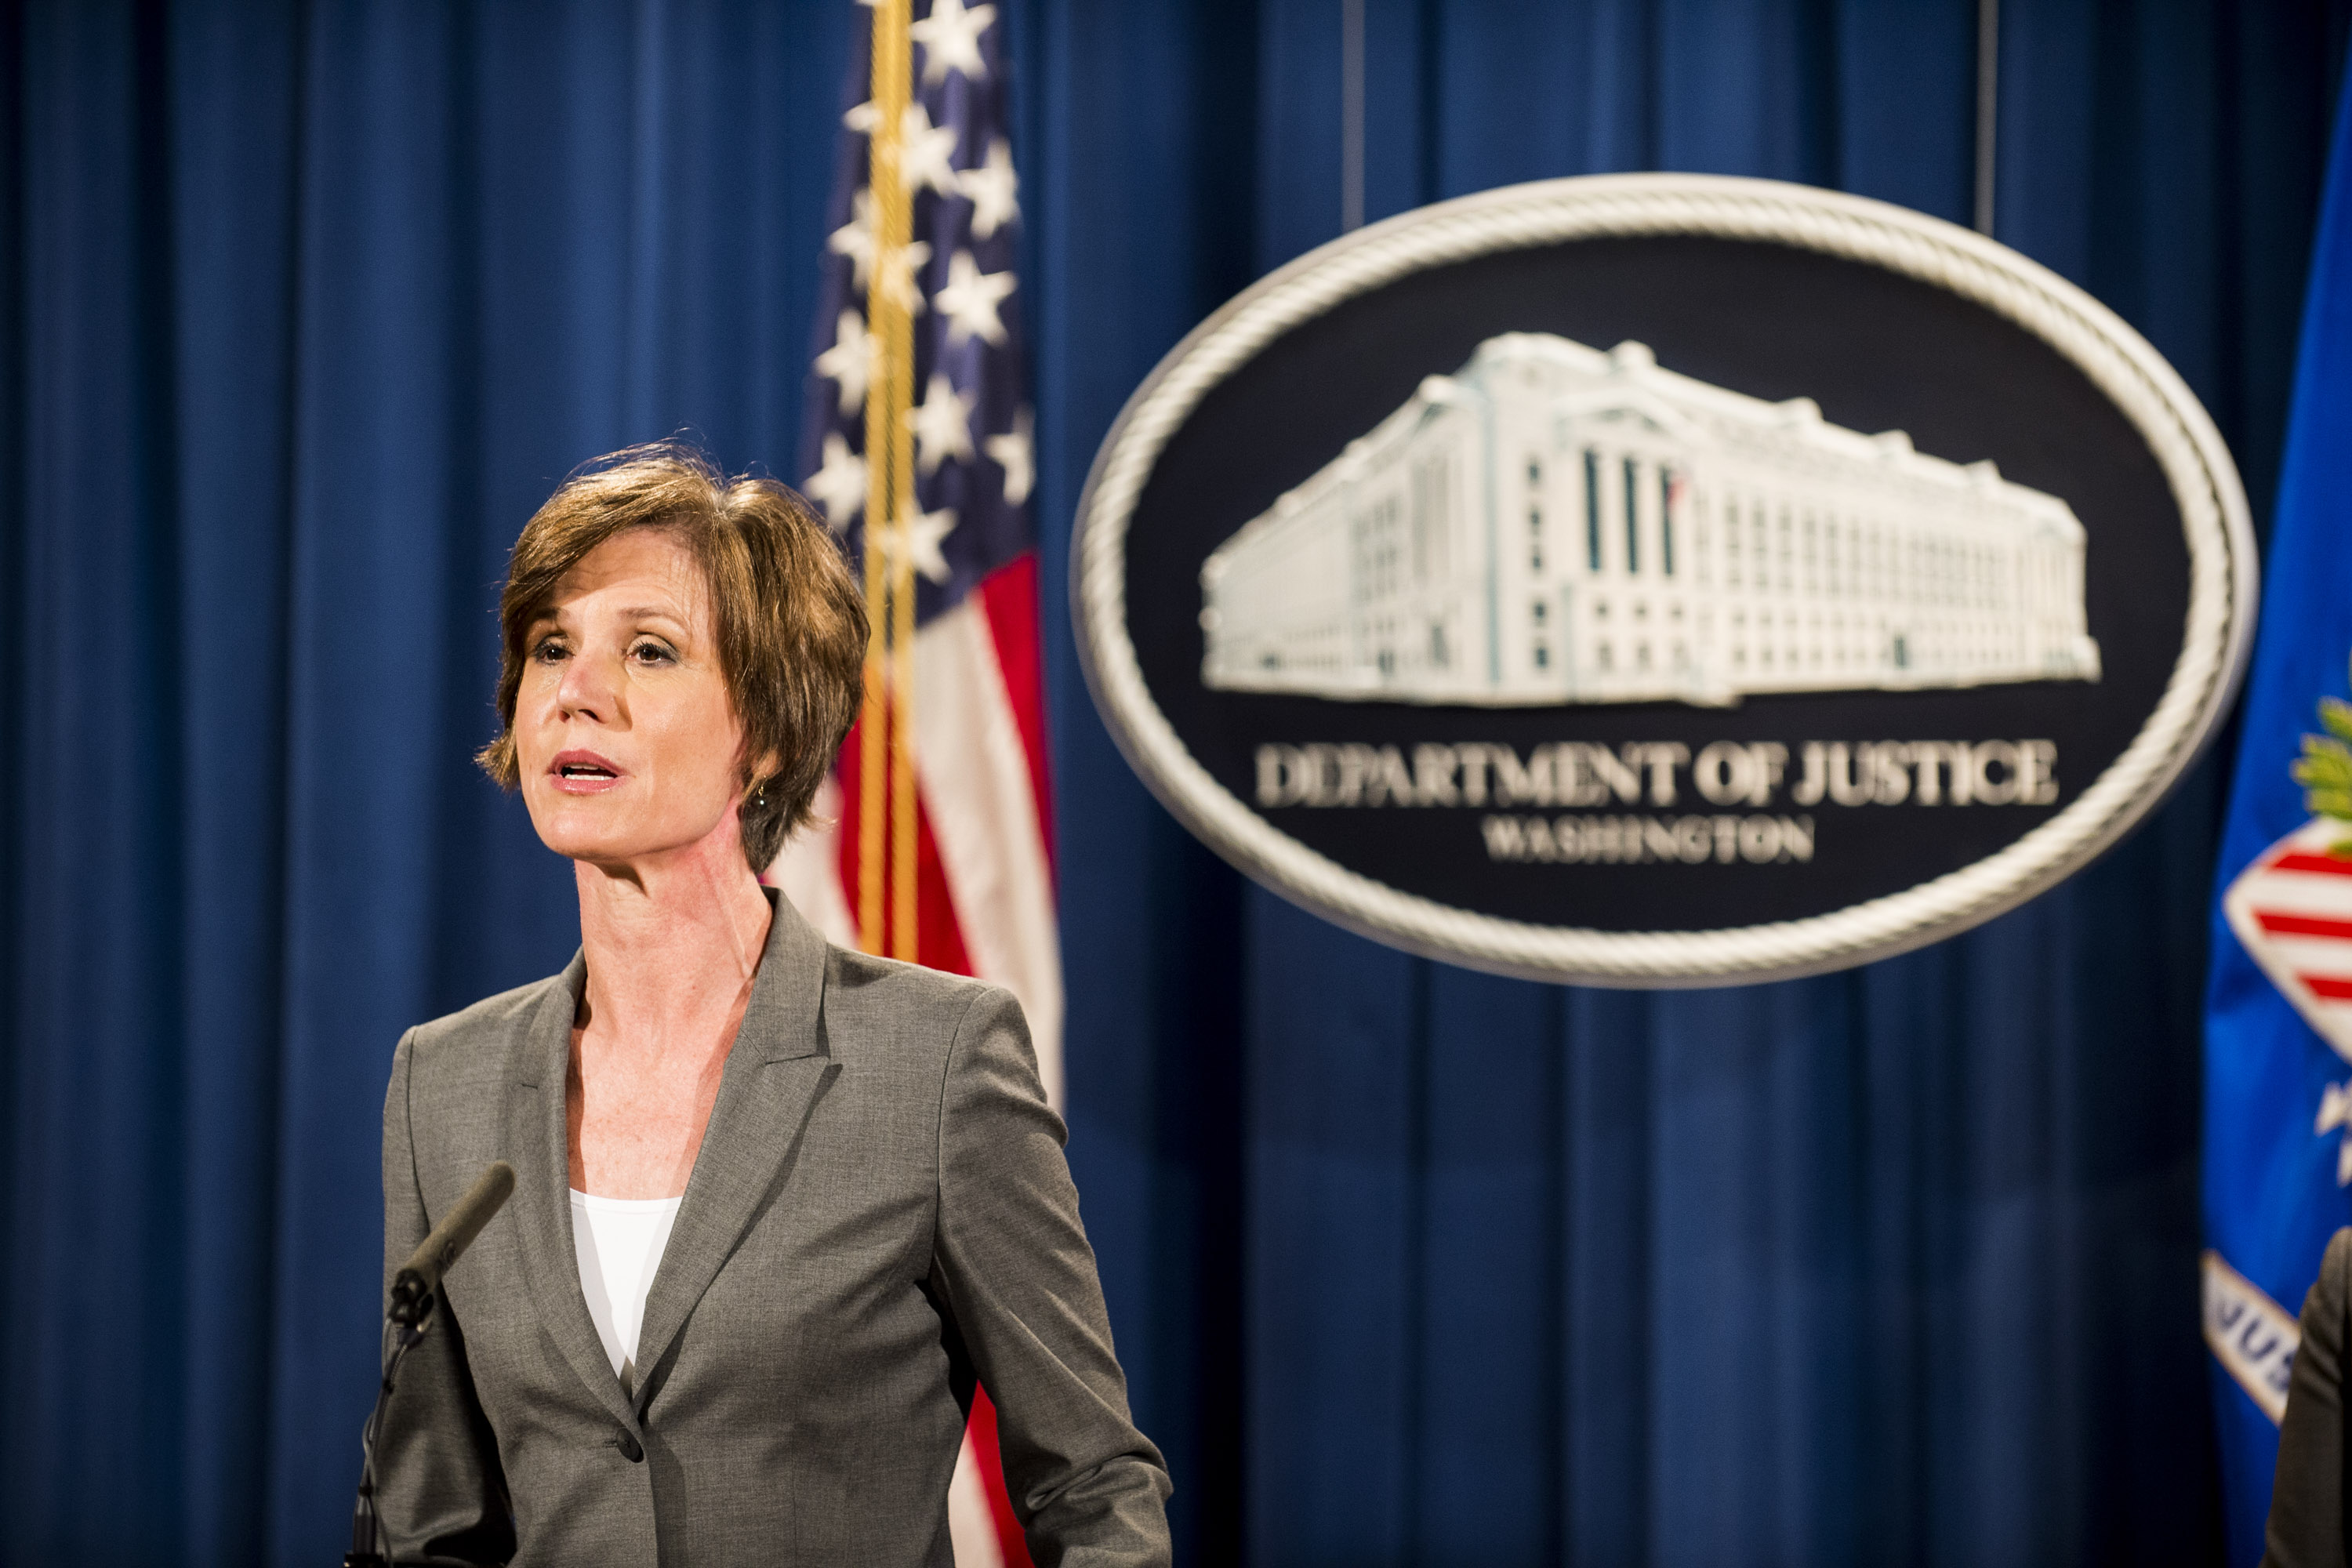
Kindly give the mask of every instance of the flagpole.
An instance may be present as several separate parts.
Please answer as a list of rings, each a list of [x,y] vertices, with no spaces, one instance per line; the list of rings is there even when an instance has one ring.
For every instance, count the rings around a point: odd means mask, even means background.
[[[867,289],[870,359],[866,413],[866,506],[865,590],[869,627],[860,741],[859,933],[862,949],[877,954],[887,950],[889,926],[911,926],[910,903],[902,899],[896,912],[886,907],[886,820],[895,791],[890,788],[906,751],[902,735],[908,696],[904,657],[894,662],[900,617],[892,615],[898,572],[887,563],[907,555],[901,440],[911,396],[911,331],[904,271],[911,214],[900,174],[900,137],[910,78],[910,0],[881,0],[874,6],[871,64],[868,189],[872,208],[874,254]]]
[[[891,321],[898,413],[892,429],[893,548],[889,555],[892,629],[891,873],[891,955],[909,963],[919,962],[917,915],[917,810],[914,773],[913,711],[916,700],[913,656],[916,616],[913,547],[914,521],[921,505],[916,492],[911,381],[914,364],[910,311],[902,303],[894,308]],[[910,0],[892,0],[900,18],[902,39]],[[910,216],[902,207],[900,245],[907,244]]]

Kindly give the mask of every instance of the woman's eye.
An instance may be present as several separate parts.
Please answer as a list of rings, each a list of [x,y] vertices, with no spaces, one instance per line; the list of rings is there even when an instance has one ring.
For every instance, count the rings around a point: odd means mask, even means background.
[[[543,639],[532,647],[530,657],[537,663],[550,664],[559,661],[568,655],[568,649],[560,638],[550,637]]]
[[[674,662],[675,655],[665,646],[656,641],[645,640],[633,645],[630,650],[630,657],[641,664],[653,665]]]

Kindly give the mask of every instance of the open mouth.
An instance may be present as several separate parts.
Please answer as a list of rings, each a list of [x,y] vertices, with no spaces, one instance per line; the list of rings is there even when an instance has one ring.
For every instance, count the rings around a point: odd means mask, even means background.
[[[622,777],[617,764],[596,753],[583,750],[563,752],[552,760],[549,770],[554,786],[562,792],[572,794],[596,793],[617,784]]]

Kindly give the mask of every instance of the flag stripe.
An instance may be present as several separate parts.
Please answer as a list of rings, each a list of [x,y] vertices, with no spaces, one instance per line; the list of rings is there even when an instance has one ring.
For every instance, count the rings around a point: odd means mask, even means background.
[[[808,822],[789,839],[763,880],[777,888],[785,899],[831,942],[849,949],[858,946],[856,921],[841,878],[840,818],[844,801],[837,778],[829,773],[821,784]]]
[[[1003,1471],[995,1407],[984,1389],[976,1389],[967,1428],[967,1444],[985,1473],[1002,1477]],[[1028,1564],[1024,1535],[1004,1487],[1001,1484],[988,1489],[997,1551],[1007,1564]]]
[[[932,968],[964,975],[976,974],[956,913],[948,868],[940,854],[929,805],[919,786],[921,770],[919,759],[916,812],[917,962]],[[836,762],[842,801],[838,842],[838,872],[845,898],[858,887],[857,859],[862,801],[859,786],[862,765],[859,728],[854,725]],[[921,708],[919,684],[916,729],[919,730]]]
[[[937,837],[946,880],[971,963],[970,972],[1005,985],[1024,1005],[1048,1100],[1060,1105],[1062,984],[1052,887],[1030,768],[982,599],[975,595],[936,617],[918,634],[916,647],[915,753],[926,816]]]
[[[2278,934],[2293,934],[2352,939],[2352,920],[2334,919],[2258,910],[2253,914],[2263,931]]]
[[[983,580],[976,591],[984,608],[1005,690],[1026,756],[1042,844],[1049,874],[1055,863],[1055,848],[1044,706],[1038,560],[1034,552],[1026,552]]]
[[[2329,854],[2294,853],[2280,857],[2270,868],[2277,871],[2305,872],[2352,878],[2352,859],[2341,858]]]
[[[2352,920],[2352,878],[2271,872],[2258,862],[2253,881],[2240,893],[2234,889],[2229,896],[2248,910],[2321,918]]]
[[[2264,935],[2268,949],[2265,956],[2273,969],[2292,977],[2300,984],[2310,977],[2352,973],[2352,952],[2344,942],[2330,938]]]

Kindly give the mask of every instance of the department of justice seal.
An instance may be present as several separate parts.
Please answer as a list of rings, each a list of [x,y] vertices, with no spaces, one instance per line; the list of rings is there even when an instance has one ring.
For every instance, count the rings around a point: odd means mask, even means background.
[[[1267,887],[1353,930],[1417,952],[1526,977],[1622,986],[1746,983],[1845,967],[1959,932],[2070,875],[2151,810],[2212,732],[2239,679],[2253,616],[2256,567],[2243,491],[2223,443],[2186,384],[2140,336],[2080,289],[1991,240],[1919,213],[1811,187],[1732,178],[1647,174],[1546,181],[1412,211],[1328,245],[1262,280],[1190,334],[1132,396],[1095,459],[1073,539],[1072,595],[1087,679],[1109,728],[1145,782],[1208,845]]]

